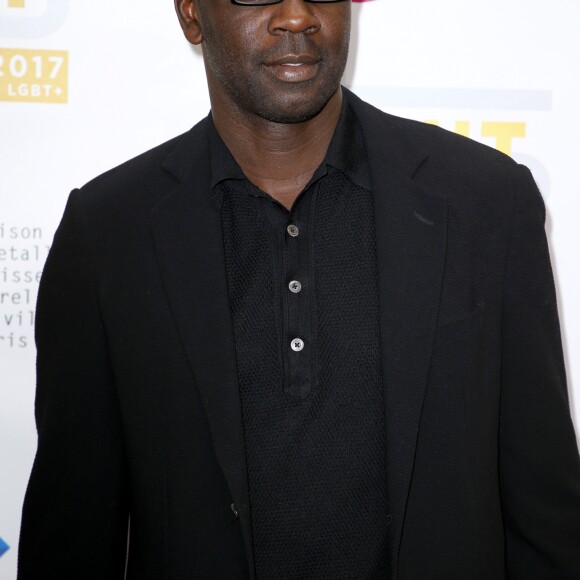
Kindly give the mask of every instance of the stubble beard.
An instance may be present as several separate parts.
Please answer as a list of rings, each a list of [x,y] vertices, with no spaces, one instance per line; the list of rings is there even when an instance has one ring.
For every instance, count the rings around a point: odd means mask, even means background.
[[[342,44],[342,49],[339,54],[334,53],[331,59],[322,58],[318,75],[312,80],[296,83],[289,83],[268,78],[269,72],[263,69],[263,64],[255,64],[255,74],[245,76],[237,64],[237,55],[227,51],[223,45],[212,42],[212,35],[206,35],[203,50],[207,68],[217,79],[238,111],[246,116],[257,117],[272,123],[285,124],[295,124],[309,121],[321,112],[340,86],[340,82],[346,66],[348,56],[349,34],[347,31]],[[288,42],[288,47],[277,48],[277,55],[290,54],[313,53],[303,36],[301,41]],[[304,93],[317,86],[319,87],[312,98],[304,99]],[[270,57],[265,55],[261,62],[268,62]],[[280,90],[275,90],[278,84]]]

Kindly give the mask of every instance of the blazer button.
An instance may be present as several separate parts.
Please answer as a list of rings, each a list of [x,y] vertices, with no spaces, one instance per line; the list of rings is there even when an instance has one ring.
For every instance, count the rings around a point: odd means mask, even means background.
[[[236,508],[235,503],[232,503],[230,507],[236,519],[239,517],[239,513],[237,509]]]

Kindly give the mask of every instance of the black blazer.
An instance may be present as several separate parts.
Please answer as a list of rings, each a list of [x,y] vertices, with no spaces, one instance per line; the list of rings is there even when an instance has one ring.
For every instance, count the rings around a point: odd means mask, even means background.
[[[250,511],[240,405],[219,212],[211,198],[208,173],[207,119],[189,132],[105,174],[72,193],[48,259],[40,289],[37,315],[38,381],[36,413],[39,435],[38,451],[24,505],[18,579],[123,579],[129,529],[128,578],[153,580],[254,578]],[[496,151],[438,128],[385,114],[344,91],[365,135],[375,197],[386,418],[392,576],[396,580],[580,579],[580,467],[567,396],[554,289],[544,230],[544,205],[529,171]]]

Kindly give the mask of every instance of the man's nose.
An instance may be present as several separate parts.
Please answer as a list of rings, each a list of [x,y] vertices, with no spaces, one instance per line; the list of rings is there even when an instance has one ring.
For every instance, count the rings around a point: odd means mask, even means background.
[[[298,33],[314,33],[320,29],[320,22],[315,13],[314,4],[303,0],[285,0],[271,6],[273,13],[269,25],[269,32],[272,34],[282,34],[287,32]]]

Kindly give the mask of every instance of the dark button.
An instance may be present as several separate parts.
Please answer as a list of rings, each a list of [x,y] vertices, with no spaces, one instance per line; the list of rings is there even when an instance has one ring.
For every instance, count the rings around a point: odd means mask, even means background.
[[[292,237],[297,237],[299,234],[299,229],[296,225],[292,224],[290,224],[289,226],[288,224],[287,230],[288,234]]]
[[[235,503],[232,503],[230,507],[235,517],[237,518],[239,517],[239,513],[236,508]]]

